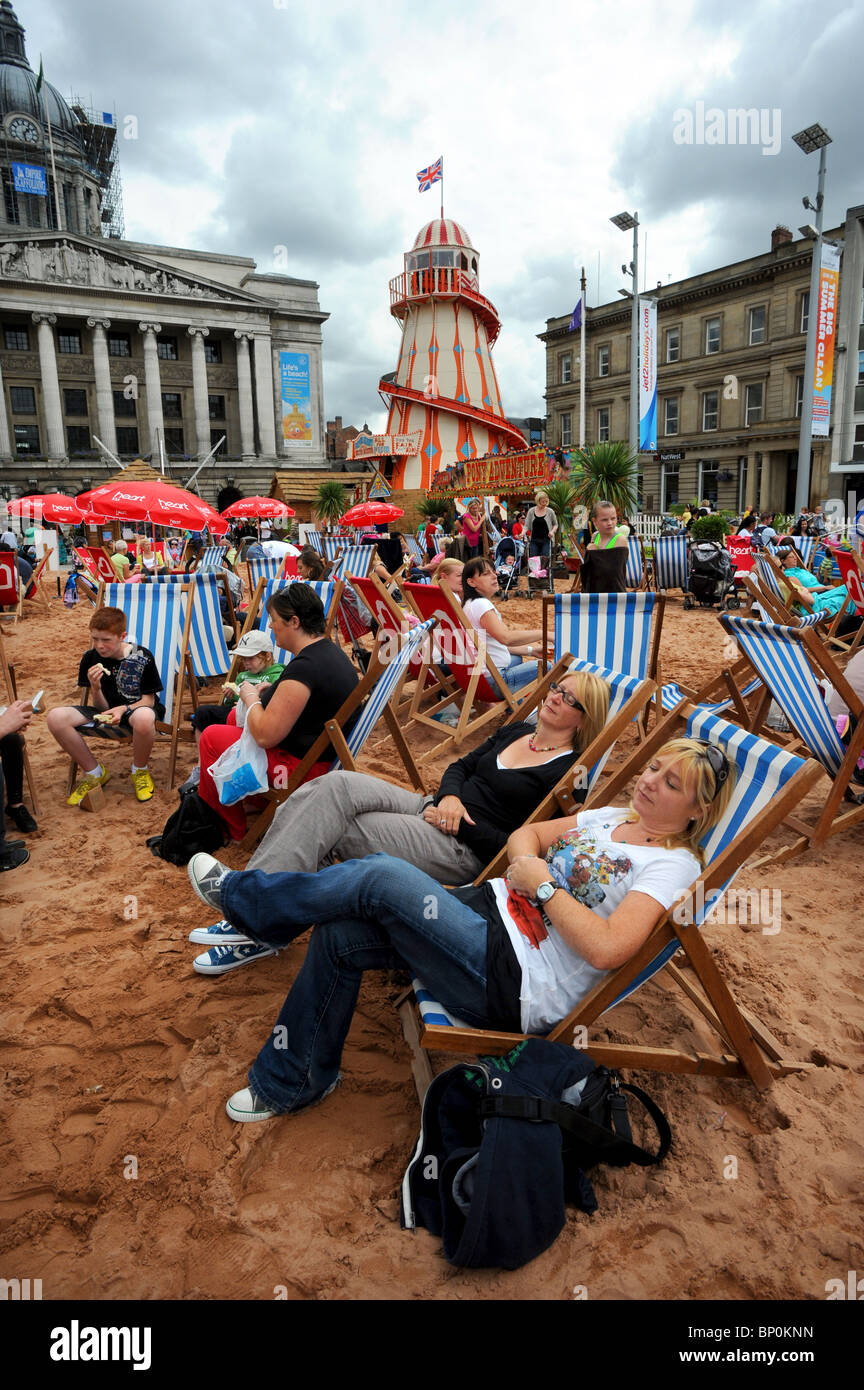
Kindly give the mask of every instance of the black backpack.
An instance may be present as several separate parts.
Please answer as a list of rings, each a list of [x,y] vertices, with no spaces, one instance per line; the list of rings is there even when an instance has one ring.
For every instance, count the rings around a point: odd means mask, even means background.
[[[196,789],[192,788],[181,794],[180,804],[167,821],[161,834],[147,839],[146,843],[154,855],[178,866],[185,866],[196,852],[214,853],[223,847],[225,836],[225,827],[223,821],[201,798]]]

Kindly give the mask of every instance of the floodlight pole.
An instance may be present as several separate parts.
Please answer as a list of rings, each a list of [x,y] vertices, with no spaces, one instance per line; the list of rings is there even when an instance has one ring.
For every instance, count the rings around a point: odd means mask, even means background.
[[[817,235],[813,245],[809,297],[808,321],[798,456],[795,501],[795,512],[796,516],[809,507],[811,475],[811,447],[813,388],[819,308],[818,302],[821,264],[824,189],[826,169],[826,144],[819,149],[819,164],[815,227]]]

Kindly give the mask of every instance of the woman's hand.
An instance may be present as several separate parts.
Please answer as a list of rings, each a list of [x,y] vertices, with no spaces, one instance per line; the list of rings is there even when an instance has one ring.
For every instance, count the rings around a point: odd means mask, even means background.
[[[437,806],[431,804],[424,809],[423,817],[426,822],[433,825],[443,833],[453,836],[457,834],[463,817],[471,826],[475,823],[458,797],[451,795],[443,797]]]
[[[549,868],[545,860],[536,856],[522,855],[512,861],[505,875],[508,883],[515,892],[527,898],[534,898],[538,886],[549,879]]]
[[[239,698],[247,708],[258,701],[260,701],[260,695],[259,684],[245,680],[239,686],[238,694]]]

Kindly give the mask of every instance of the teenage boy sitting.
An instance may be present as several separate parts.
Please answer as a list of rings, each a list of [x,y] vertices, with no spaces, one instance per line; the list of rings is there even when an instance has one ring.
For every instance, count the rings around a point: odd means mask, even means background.
[[[108,782],[110,775],[91,751],[81,734],[115,738],[123,731],[132,736],[133,758],[131,777],[138,801],[147,801],[153,797],[154,786],[148,770],[148,762],[154,741],[156,720],[164,717],[164,706],[158,697],[163,687],[152,653],[126,638],[126,616],[119,608],[105,607],[94,613],[89,624],[93,645],[83,656],[79,666],[78,685],[87,689],[86,704],[79,706],[56,707],[47,714],[47,726],[62,748],[76,760],[84,775],[67,801],[70,806],[78,806],[89,791]]]

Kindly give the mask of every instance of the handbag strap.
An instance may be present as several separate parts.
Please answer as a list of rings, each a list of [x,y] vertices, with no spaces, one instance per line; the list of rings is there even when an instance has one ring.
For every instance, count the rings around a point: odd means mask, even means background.
[[[624,1083],[614,1083],[609,1099],[612,1129],[597,1124],[569,1104],[531,1096],[486,1096],[480,1103],[480,1118],[518,1118],[537,1123],[550,1121],[595,1148],[600,1161],[631,1162],[643,1167],[660,1163],[671,1147],[671,1130],[665,1116],[653,1100],[640,1088]],[[654,1155],[632,1141],[626,1102],[621,1090],[628,1091],[640,1100],[653,1121],[658,1133],[659,1147]]]

